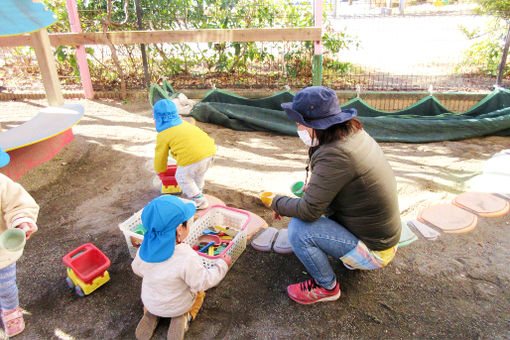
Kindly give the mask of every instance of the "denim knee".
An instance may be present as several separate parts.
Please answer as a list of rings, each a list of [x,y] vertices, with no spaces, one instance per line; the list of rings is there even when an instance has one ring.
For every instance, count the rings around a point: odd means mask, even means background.
[[[291,218],[291,219],[288,225],[288,238],[291,245],[296,245],[302,243],[304,234],[302,231],[302,227],[305,222],[299,219],[295,218]]]

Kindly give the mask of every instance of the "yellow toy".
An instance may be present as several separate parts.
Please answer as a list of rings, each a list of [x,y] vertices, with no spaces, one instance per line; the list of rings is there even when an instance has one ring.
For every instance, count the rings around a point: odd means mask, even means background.
[[[108,271],[105,271],[102,276],[99,276],[94,279],[91,284],[87,284],[78,278],[71,268],[67,268],[67,273],[68,277],[66,278],[66,282],[69,287],[74,288],[77,295],[82,296],[88,295],[101,286],[110,280],[110,277]]]
[[[109,258],[91,243],[86,243],[70,252],[63,257],[63,262],[67,267],[67,273],[66,282],[69,287],[75,289],[76,294],[82,297],[89,294],[110,280],[110,276],[106,269],[110,266],[111,263]]]
[[[163,184],[162,186],[161,193],[166,194],[178,194],[182,193],[180,186],[176,185],[165,185]]]
[[[177,169],[177,165],[168,165],[167,169],[168,170],[164,172],[159,174],[158,175],[162,182],[162,187],[161,192],[164,194],[179,194],[183,193],[175,178],[175,174]]]

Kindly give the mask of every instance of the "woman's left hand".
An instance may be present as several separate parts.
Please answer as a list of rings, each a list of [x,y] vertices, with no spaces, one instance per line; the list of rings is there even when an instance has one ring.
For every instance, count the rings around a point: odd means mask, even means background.
[[[28,240],[32,234],[36,231],[36,226],[31,223],[27,222],[24,222],[15,227],[24,230],[26,235],[26,239]]]
[[[275,210],[274,212],[274,216],[273,216],[275,220],[281,220],[281,215],[279,215]]]

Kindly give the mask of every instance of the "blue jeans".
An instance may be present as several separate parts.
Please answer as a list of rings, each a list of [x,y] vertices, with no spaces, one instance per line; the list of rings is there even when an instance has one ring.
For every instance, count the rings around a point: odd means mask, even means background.
[[[331,219],[324,217],[320,217],[317,221],[311,222],[306,222],[296,218],[291,219],[288,226],[288,233],[289,241],[293,250],[296,255],[306,268],[308,272],[315,280],[317,284],[327,289],[333,289],[336,283],[336,276],[328,259],[328,255],[338,259],[346,254],[357,246],[359,239],[344,227]]]

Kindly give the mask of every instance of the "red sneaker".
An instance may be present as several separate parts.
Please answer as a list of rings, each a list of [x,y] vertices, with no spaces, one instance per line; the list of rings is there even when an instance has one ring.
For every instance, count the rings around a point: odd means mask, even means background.
[[[309,280],[302,282],[290,285],[287,287],[287,291],[290,298],[295,301],[302,304],[312,304],[317,302],[326,301],[334,301],[340,298],[341,293],[338,281],[336,285],[333,290],[328,290],[318,285],[317,284],[314,279],[309,279]]]

